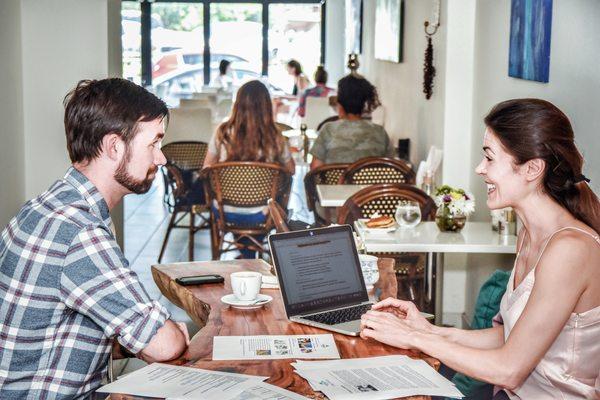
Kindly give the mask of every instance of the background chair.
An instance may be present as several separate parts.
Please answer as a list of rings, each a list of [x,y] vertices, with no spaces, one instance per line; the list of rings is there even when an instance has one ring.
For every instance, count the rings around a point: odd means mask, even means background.
[[[279,204],[272,198],[268,200],[268,205],[270,217],[275,227],[277,233],[288,232],[290,231],[287,221],[287,214]]]
[[[204,191],[203,185],[198,175],[205,158],[208,146],[206,142],[192,141],[171,142],[161,148],[167,160],[167,164],[162,168],[166,191],[165,200],[172,214],[169,223],[157,262],[161,263],[172,228],[184,228],[189,230],[188,247],[188,255],[189,261],[193,261],[194,255],[194,236],[197,231],[209,227],[209,215],[204,216],[209,210]],[[185,225],[179,223],[189,214],[189,224]],[[201,218],[200,224],[196,226],[195,219],[196,215]]]
[[[338,163],[340,164],[326,164],[312,170],[307,173],[304,179],[305,190],[308,209],[313,212],[316,222],[320,224],[326,224],[330,222],[325,214],[324,209],[320,206],[316,189],[316,185],[321,184],[337,184],[343,173],[349,164]]]
[[[293,130],[293,128],[291,126],[284,123],[279,122],[275,122],[275,124],[277,128],[280,132],[288,131],[289,130]]]
[[[434,200],[421,190],[408,184],[397,183],[395,184],[377,184],[361,190],[349,198],[338,212],[338,224],[353,224],[358,218],[369,218],[376,212],[382,215],[394,216],[398,204],[404,201],[416,201],[420,206],[423,221],[431,221],[435,219],[436,207]],[[424,268],[426,260],[426,253],[375,253],[374,255],[395,259],[395,266],[398,283],[398,298],[411,300],[423,308],[428,308],[432,305],[424,304],[423,288],[424,284]]]
[[[322,97],[306,96],[306,105],[305,116],[301,121],[306,124],[308,129],[317,129],[320,122],[334,114],[333,110],[329,104],[329,100],[328,97]]]
[[[163,141],[164,144],[179,141],[191,141],[198,140],[208,143],[214,131],[212,117],[212,111],[207,108],[182,107],[170,109],[170,116],[169,123],[166,130],[166,135]]]
[[[335,115],[326,118],[319,123],[317,127],[317,131],[320,131],[321,129],[326,123],[336,121],[340,119],[339,116]]]
[[[205,186],[211,208],[211,227],[212,231],[211,240],[213,260],[219,259],[222,253],[235,250],[246,249],[257,252],[261,255],[267,251],[261,241],[257,240],[255,236],[266,236],[273,228],[272,218],[266,218],[265,222],[251,225],[239,225],[225,220],[224,206],[245,207],[255,207],[262,206],[267,207],[269,199],[274,199],[282,205],[287,205],[291,183],[291,176],[278,164],[254,162],[235,162],[218,163],[205,169],[202,174],[205,179]],[[234,240],[226,240],[225,235],[231,232],[234,236]]]
[[[374,157],[369,157],[361,159],[350,165],[347,168],[340,178],[339,183],[344,184],[369,184],[392,183],[399,183],[414,184],[416,176],[411,167],[404,161],[390,158]]]

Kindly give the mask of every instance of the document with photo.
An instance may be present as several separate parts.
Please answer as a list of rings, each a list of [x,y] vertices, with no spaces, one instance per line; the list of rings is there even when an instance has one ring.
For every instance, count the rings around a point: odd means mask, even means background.
[[[97,392],[106,393],[117,393],[137,396],[167,398],[185,399],[222,400],[228,398],[232,398],[240,393],[250,385],[254,385],[259,382],[264,381],[267,377],[229,373],[155,363],[131,373],[121,379],[99,388]]]
[[[463,398],[462,393],[449,381],[436,371],[423,360],[414,360],[404,356],[385,356],[379,357],[312,362],[302,361],[292,363],[296,373],[306,379],[314,390],[323,392],[331,400],[381,400],[400,397],[423,395]]]
[[[281,335],[275,336],[271,335],[257,336],[216,336],[213,340],[213,360],[272,359],[300,358],[317,359],[339,359],[340,356],[332,334],[321,334],[319,335]]]

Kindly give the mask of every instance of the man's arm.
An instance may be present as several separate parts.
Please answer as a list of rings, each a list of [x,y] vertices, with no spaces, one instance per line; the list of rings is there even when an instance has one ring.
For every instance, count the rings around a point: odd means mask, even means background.
[[[91,226],[84,229],[76,236],[70,246],[64,261],[61,279],[61,294],[65,305],[75,311],[88,317],[103,330],[106,337],[115,337],[122,346],[129,352],[137,355],[141,358],[153,361],[167,361],[181,355],[185,350],[187,343],[187,335],[177,324],[170,321],[168,311],[159,303],[151,299],[140,283],[136,274],[128,267],[128,263],[109,231],[104,228]]]

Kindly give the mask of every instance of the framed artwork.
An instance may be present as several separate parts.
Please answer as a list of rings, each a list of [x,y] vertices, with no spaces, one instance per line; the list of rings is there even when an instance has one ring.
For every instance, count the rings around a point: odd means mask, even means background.
[[[374,54],[376,59],[394,62],[398,63],[402,61],[403,24],[404,4],[404,0],[376,0],[376,10],[375,33]]]
[[[345,0],[345,35],[346,41],[345,45],[346,55],[354,53],[354,54],[358,54],[362,53],[362,32],[363,10],[363,0]]]
[[[509,58],[509,76],[522,79],[547,83],[549,79],[551,36],[552,10],[553,0],[512,0],[511,9],[510,43]]]

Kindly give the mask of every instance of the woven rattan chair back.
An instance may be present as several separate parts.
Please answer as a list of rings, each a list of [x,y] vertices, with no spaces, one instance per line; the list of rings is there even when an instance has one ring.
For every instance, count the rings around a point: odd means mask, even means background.
[[[174,165],[180,169],[185,170],[200,170],[205,159],[208,147],[208,143],[197,141],[177,141],[164,145],[161,149],[166,158],[168,163]]]
[[[219,204],[240,207],[247,207],[266,206],[269,198],[279,198],[287,181],[287,175],[282,167],[276,164],[253,162],[224,162],[212,166],[207,170],[211,195]]]
[[[345,184],[367,184],[396,183],[415,184],[415,173],[405,161],[389,158],[369,157],[357,161],[349,166],[340,179],[340,183]]]
[[[415,201],[420,205],[423,221],[432,221],[435,217],[436,207],[433,199],[421,190],[413,186],[405,184],[398,183],[396,184],[377,184],[361,190],[349,198],[343,205],[338,214],[338,223],[343,224],[351,224],[359,218],[369,218],[375,213],[382,215],[394,216],[398,204],[404,201]]]
[[[337,184],[340,178],[348,166],[350,164],[344,164],[340,163],[338,164],[326,164],[312,170],[307,173],[304,179],[305,191],[306,193],[308,209],[312,211],[314,209],[317,198],[316,184]]]

